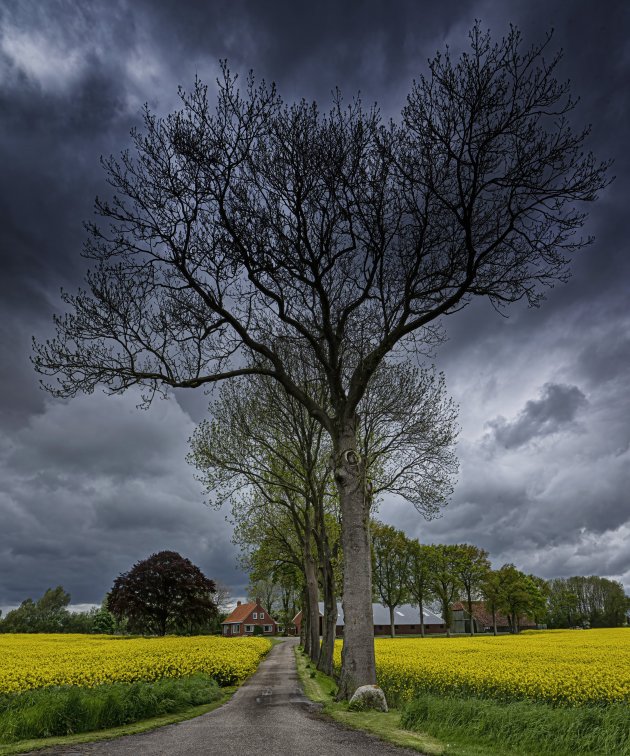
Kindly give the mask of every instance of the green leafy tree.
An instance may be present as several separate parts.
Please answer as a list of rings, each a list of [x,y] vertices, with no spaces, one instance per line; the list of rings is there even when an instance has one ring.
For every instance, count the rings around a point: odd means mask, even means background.
[[[577,626],[600,627],[617,627],[626,623],[628,611],[630,607],[630,599],[619,582],[596,576],[575,576],[568,578],[558,578],[548,582],[547,621],[551,627],[572,627]]]
[[[425,638],[424,613],[424,605],[430,601],[434,595],[431,590],[432,580],[432,550],[430,546],[421,544],[416,540],[411,540],[408,545],[409,551],[409,560],[407,576],[407,590],[412,602],[418,605],[421,636]]]
[[[104,606],[100,606],[95,612],[93,618],[93,632],[99,634],[114,634],[116,627],[116,623],[115,618],[109,610]]]
[[[211,622],[216,614],[216,608],[212,596],[215,591],[215,584],[202,573],[200,569],[176,552],[162,551],[136,563],[129,572],[123,573],[116,578],[108,598],[108,610],[117,618],[127,619],[131,632],[146,632],[162,636],[169,630],[190,633]]]
[[[578,597],[576,593],[569,585],[567,580],[562,578],[553,579],[548,582],[547,624],[552,628],[570,628],[582,623],[583,619],[579,614],[578,605]]]
[[[480,591],[482,583],[490,569],[490,563],[488,557],[488,552],[476,546],[469,544],[458,545],[457,575],[466,599],[470,621],[470,628],[469,632],[471,636],[475,634],[473,611],[473,600]]]
[[[371,527],[374,587],[375,593],[380,601],[389,610],[391,638],[395,636],[395,608],[404,603],[408,597],[408,589],[410,550],[408,540],[403,532],[393,527],[373,520]]]
[[[485,297],[498,308],[524,299],[538,305],[548,287],[567,278],[570,254],[590,241],[578,235],[586,216],[581,203],[593,201],[606,181],[607,164],[599,164],[585,148],[588,130],[573,131],[569,115],[576,104],[568,85],[553,78],[561,56],[548,55],[549,39],[525,49],[515,28],[495,45],[477,23],[470,32],[470,50],[457,60],[438,54],[413,84],[399,121],[384,123],[376,106],[365,109],[358,98],[345,107],[338,95],[327,112],[303,100],[287,106],[274,87],[249,79],[241,91],[227,68],[218,84],[216,108],[210,108],[207,88],[200,82],[182,96],[182,108],[163,120],[145,109],[143,132],[133,133],[133,149],[103,162],[115,199],[95,204],[103,225],[90,224],[85,254],[95,263],[84,288],[63,297],[67,314],[56,319],[57,337],[36,347],[35,364],[40,373],[59,382],[48,389],[65,398],[100,385],[113,394],[143,385],[147,402],[170,387],[198,388],[253,372],[272,377],[328,431],[333,451],[331,462],[339,498],[345,564],[343,594],[346,623],[339,695],[347,697],[360,685],[376,682],[371,610],[372,586],[369,523],[371,500],[365,460],[359,449],[360,404],[377,369],[388,356],[426,348],[440,340],[442,319],[463,309],[474,297]],[[282,353],[285,344],[292,343],[328,384],[325,403],[307,392]],[[418,506],[435,507],[428,489]]]
[[[505,573],[500,570],[489,570],[483,578],[480,584],[480,592],[484,599],[485,605],[492,615],[493,629],[493,634],[497,636],[497,614],[500,610],[502,602]]]
[[[442,616],[444,620],[448,638],[450,634],[452,621],[452,604],[462,587],[459,576],[460,548],[456,545],[437,544],[429,546],[432,566],[432,572],[430,580],[430,589],[440,604]]]
[[[539,580],[518,570],[513,564],[507,564],[502,566],[500,570],[503,581],[499,605],[508,617],[512,633],[519,633],[519,619],[524,616],[534,619],[544,614],[546,605],[546,598]]]
[[[39,600],[35,601],[29,598],[22,602],[18,608],[7,613],[6,617],[0,623],[1,632],[22,633],[55,633],[64,632],[71,618],[67,608],[71,600],[70,594],[65,591],[60,585],[53,589],[49,587]]]

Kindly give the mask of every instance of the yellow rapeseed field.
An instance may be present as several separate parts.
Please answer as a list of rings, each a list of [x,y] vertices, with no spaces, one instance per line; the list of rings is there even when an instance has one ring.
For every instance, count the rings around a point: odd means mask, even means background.
[[[0,634],[0,692],[19,692],[36,688],[59,685],[93,686],[104,683],[146,680],[150,681],[165,677],[179,677],[201,672],[212,675],[220,685],[234,684],[242,680],[253,672],[261,659],[271,647],[270,641],[263,638],[225,638],[213,636],[151,638],[129,638],[95,635],[49,634]]]
[[[480,696],[504,699],[529,699],[568,705],[591,703],[630,702],[630,628],[585,630],[533,631],[514,636],[495,637],[417,638],[375,639],[377,682],[382,686],[391,703],[405,702],[423,691],[445,693],[472,693]],[[340,665],[340,644],[336,646],[336,665]]]

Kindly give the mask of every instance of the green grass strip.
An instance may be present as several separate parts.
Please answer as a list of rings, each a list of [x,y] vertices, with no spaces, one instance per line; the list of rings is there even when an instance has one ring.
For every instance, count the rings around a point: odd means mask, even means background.
[[[428,733],[439,739],[456,740],[462,745],[486,746],[495,753],[533,754],[537,756],[571,756],[575,754],[614,754],[618,756],[630,756],[630,708],[623,704],[599,706],[556,707],[543,703],[523,701],[503,702],[471,697],[441,696],[425,693],[407,704],[402,713],[401,724],[403,728]]]
[[[447,696],[429,693],[422,695],[406,705],[402,711],[390,709],[389,713],[348,711],[347,702],[335,702],[336,684],[333,679],[316,671],[308,658],[296,649],[298,673],[305,693],[311,700],[322,704],[324,714],[347,726],[368,731],[384,740],[434,756],[448,755],[453,756],[570,756],[576,754],[630,756],[630,708],[622,703],[605,706],[555,707],[542,703],[523,701],[503,702],[464,696]]]
[[[349,711],[347,702],[337,702],[333,699],[337,691],[337,685],[333,679],[316,670],[308,658],[296,646],[296,658],[298,674],[305,694],[312,701],[322,704],[323,713],[345,726],[366,731],[388,742],[415,750],[428,756],[439,756],[447,752],[444,744],[428,734],[403,730],[400,725],[400,712],[393,709],[387,713],[370,711],[366,712],[357,712]]]
[[[187,678],[166,678],[153,682],[117,683],[87,688],[68,686],[39,689],[18,694],[7,694],[0,696],[0,744],[5,745],[31,739],[51,738],[120,727],[142,720],[170,715],[224,699],[221,690],[213,679],[206,675],[195,675]]]

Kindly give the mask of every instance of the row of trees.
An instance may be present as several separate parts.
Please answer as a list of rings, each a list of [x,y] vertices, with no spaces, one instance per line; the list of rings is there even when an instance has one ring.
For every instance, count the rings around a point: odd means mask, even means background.
[[[563,578],[548,580],[521,572],[511,563],[493,571],[486,551],[470,544],[442,545],[423,545],[391,526],[374,521],[372,525],[374,590],[376,599],[389,609],[392,636],[394,632],[394,609],[405,602],[419,606],[421,627],[423,622],[422,605],[438,604],[449,632],[452,624],[451,608],[454,602],[460,601],[467,606],[468,616],[472,618],[474,601],[481,599],[492,616],[493,632],[497,633],[496,617],[499,612],[507,617],[512,631],[518,632],[519,620],[524,617],[553,628],[580,627],[615,627],[626,623],[630,609],[630,599],[619,582],[596,576]],[[471,620],[469,632],[474,635],[475,627]]]
[[[331,674],[339,589],[348,567],[343,546],[341,513],[332,457],[335,453],[323,426],[270,377],[250,376],[224,385],[209,408],[213,420],[201,423],[191,439],[190,461],[197,467],[211,502],[217,506],[230,501],[235,542],[240,546],[244,565],[254,580],[267,580],[277,585],[284,597],[283,614],[287,617],[293,591],[299,590],[306,631],[305,648],[322,671]],[[416,368],[407,363],[383,364],[362,403],[362,421],[357,429],[358,443],[365,466],[364,486],[372,509],[385,490],[406,497],[427,517],[432,517],[447,500],[457,466],[453,448],[457,432],[455,407],[446,394],[444,378],[431,368]],[[324,397],[328,389],[306,363],[300,365],[303,384]],[[325,606],[323,640],[320,648],[318,602],[321,594]],[[363,568],[371,573],[371,560]]]
[[[492,570],[486,551],[470,544],[443,545],[439,544],[426,545],[408,537],[401,531],[391,526],[376,522],[372,526],[374,587],[376,599],[389,609],[392,637],[395,633],[395,608],[407,602],[419,606],[421,632],[424,637],[423,606],[436,604],[445,622],[448,636],[452,626],[452,607],[455,601],[461,601],[467,605],[469,617],[473,615],[473,601],[483,599],[493,619],[493,632],[497,633],[496,617],[499,612],[508,616],[512,632],[518,632],[519,618],[528,617],[542,623],[546,614],[546,584],[544,580],[517,570],[514,565],[506,564],[498,570]],[[474,623],[470,622],[470,635],[475,633]]]
[[[146,404],[169,387],[200,388],[250,375],[271,383],[309,419],[305,450],[326,444],[328,478],[317,463],[297,478],[295,497],[303,498],[302,484],[308,483],[313,505],[296,515],[289,495],[267,497],[255,486],[244,505],[256,516],[276,498],[287,522],[304,536],[291,545],[301,556],[308,593],[314,594],[313,554],[317,552],[324,583],[331,584],[335,554],[320,522],[334,516],[326,503],[332,478],[341,546],[345,635],[339,691],[342,698],[376,679],[371,619],[372,581],[369,527],[376,478],[367,448],[380,439],[369,431],[369,394],[375,406],[387,406],[389,395],[374,390],[388,358],[393,366],[411,354],[424,354],[443,338],[443,320],[481,296],[498,308],[522,300],[538,306],[547,287],[568,277],[568,255],[589,242],[578,233],[586,217],[582,203],[592,201],[607,183],[606,168],[584,149],[589,130],[573,130],[568,116],[576,105],[569,86],[554,77],[561,56],[548,53],[549,38],[526,48],[514,27],[497,44],[476,24],[470,32],[470,50],[457,60],[438,54],[413,84],[399,120],[384,122],[377,107],[365,108],[357,97],[345,107],[339,94],[326,113],[306,100],[286,105],[274,87],[249,77],[242,89],[226,67],[218,84],[216,108],[210,107],[207,87],[197,81],[178,111],[162,120],[146,109],[143,132],[133,133],[133,149],[102,161],[114,198],[95,203],[103,222],[89,224],[85,255],[94,263],[83,289],[64,295],[65,315],[56,319],[57,337],[35,346],[35,368],[56,382],[45,386],[56,396],[69,397],[101,387],[112,394],[142,385]],[[429,463],[427,472],[400,478],[399,491],[424,508],[441,505]],[[267,473],[286,464],[280,443]],[[429,427],[425,448],[430,449],[440,428]]]

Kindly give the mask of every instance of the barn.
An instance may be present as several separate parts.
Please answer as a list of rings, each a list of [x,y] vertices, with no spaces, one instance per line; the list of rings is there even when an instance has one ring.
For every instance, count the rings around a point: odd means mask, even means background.
[[[418,607],[406,604],[395,608],[395,635],[416,635],[421,633],[420,617]],[[373,603],[372,608],[374,635],[379,636],[390,635],[390,624],[389,609],[378,603]],[[424,607],[424,633],[429,634],[439,634],[446,633],[446,628],[443,618]],[[343,636],[344,618],[341,603],[337,603],[337,615],[336,636]],[[297,634],[301,633],[302,612],[300,611],[292,621]],[[323,610],[323,602],[319,602],[320,624],[320,635],[322,632]]]

